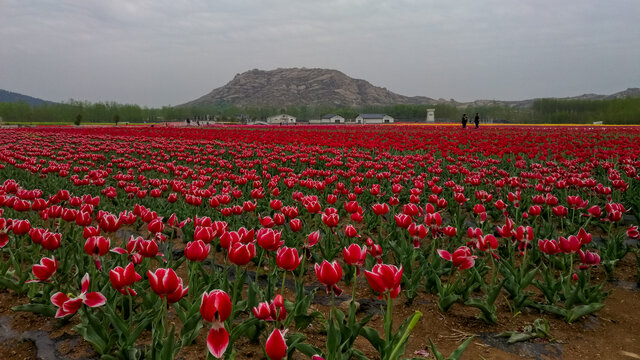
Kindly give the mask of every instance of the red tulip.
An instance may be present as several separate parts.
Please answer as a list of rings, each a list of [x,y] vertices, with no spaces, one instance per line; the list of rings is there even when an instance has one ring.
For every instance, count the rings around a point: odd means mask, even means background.
[[[17,235],[23,235],[28,233],[31,228],[31,224],[30,224],[29,220],[14,220],[11,228],[14,234]]]
[[[78,226],[89,226],[92,222],[93,218],[92,220],[91,214],[87,212],[79,211],[76,216],[75,221]]]
[[[579,233],[578,231],[577,237],[579,240],[581,245],[585,245],[590,244],[592,240],[592,236],[591,234],[586,232],[583,228],[580,228]]]
[[[217,322],[223,323],[230,316],[232,309],[231,301],[228,295],[222,290],[213,290],[209,293],[205,292],[202,295],[200,310],[201,315],[205,321],[214,323]]]
[[[453,266],[461,270],[465,270],[470,268],[474,266],[477,256],[473,256],[470,249],[466,246],[462,246],[457,249],[452,254],[445,250],[438,249],[437,251],[441,258],[445,260],[453,262]]]
[[[350,238],[360,237],[356,229],[353,225],[349,224],[345,226],[345,235]]]
[[[343,256],[346,263],[350,265],[357,266],[363,266],[367,255],[367,249],[365,245],[362,249],[358,244],[355,243],[343,248]]]
[[[552,255],[558,254],[561,250],[556,240],[552,240],[542,239],[544,240],[539,240],[538,243],[539,247],[542,252],[547,254]]]
[[[220,237],[220,243],[221,247],[227,250],[229,250],[232,245],[236,243],[241,242],[241,236],[238,232],[234,231],[225,231]]]
[[[466,198],[463,193],[455,193],[454,196],[454,200],[461,206],[470,199]]]
[[[410,235],[415,239],[421,240],[421,239],[425,238],[428,233],[428,228],[426,228],[424,224],[416,225],[417,224],[412,222],[408,227],[407,229]]]
[[[269,336],[265,344],[265,350],[270,360],[280,360],[286,357],[287,351],[287,346],[282,333],[281,330],[276,328],[272,332]]]
[[[481,204],[475,204],[473,210],[476,215],[481,215],[479,214],[484,213],[486,212],[485,207]]]
[[[270,207],[275,211],[277,211],[281,209],[283,205],[282,201],[278,199],[272,199],[270,202]]]
[[[602,213],[602,211],[600,207],[596,205],[593,205],[587,210],[588,216],[598,219],[601,217]]]
[[[56,272],[58,267],[58,263],[56,258],[52,256],[51,258],[44,257],[41,259],[39,264],[34,264],[32,267],[32,271],[37,280],[31,280],[26,282],[48,282],[51,276]]]
[[[44,249],[52,251],[57,249],[60,247],[61,243],[61,234],[59,233],[52,233],[44,230],[43,234],[42,239],[40,244]]]
[[[97,227],[90,226],[86,226],[83,230],[83,237],[85,240],[93,236],[98,236],[100,233],[100,229]]]
[[[270,251],[275,251],[284,244],[284,241],[281,241],[281,233],[269,228],[262,228],[258,230],[256,236],[257,240],[257,244],[264,249]]]
[[[270,306],[268,302],[260,302],[257,307],[253,307],[252,311],[255,317],[261,320],[269,321],[273,321],[273,318],[271,316],[271,310]]]
[[[322,211],[321,205],[316,201],[308,201],[305,203],[303,203],[306,209],[310,214],[314,214],[321,213]]]
[[[110,239],[106,238],[102,236],[92,236],[86,240],[84,247],[85,252],[90,255],[102,256],[106,255],[110,248]]]
[[[585,200],[584,200],[579,196],[567,196],[567,202],[570,208],[575,209],[582,209],[587,207],[589,202]]]
[[[582,264],[578,267],[582,270],[584,270],[590,267],[596,266],[600,264],[600,256],[596,253],[588,251],[584,252],[581,250],[579,250],[579,253]]]
[[[290,228],[293,232],[297,232],[301,231],[302,227],[302,221],[299,219],[291,219],[289,223],[290,227]]]
[[[161,219],[162,218],[155,218],[148,223],[147,228],[150,233],[159,233],[163,231],[164,225]]]
[[[194,231],[194,235],[193,236],[194,240],[200,240],[208,244],[209,243],[215,238],[217,231],[210,227],[198,226],[196,226]]]
[[[315,264],[315,273],[317,278],[320,283],[324,284],[327,288],[327,292],[333,289],[334,293],[338,296],[342,291],[335,285],[341,280],[343,273],[342,268],[338,262],[334,261],[330,263],[325,259],[321,264]]]
[[[456,228],[452,226],[447,226],[443,228],[442,231],[446,236],[451,237],[455,237],[457,234],[457,228]]]
[[[208,256],[210,251],[210,245],[205,243],[201,240],[197,240],[192,242],[187,243],[184,252],[185,255],[188,260],[193,261],[201,262],[205,260]]]
[[[242,208],[244,212],[251,212],[255,210],[257,206],[257,202],[245,201],[243,204]]]
[[[304,245],[308,247],[312,247],[318,243],[320,236],[320,232],[321,231],[317,230],[308,235],[306,244]]]
[[[322,220],[324,224],[331,228],[332,228],[336,227],[339,221],[339,215],[336,213],[329,214],[323,213],[321,217]]]
[[[276,213],[273,217],[274,222],[277,226],[281,226],[285,223],[286,219],[284,214],[280,213]]]
[[[63,221],[70,222],[75,221],[78,212],[76,211],[78,210],[68,208],[64,208],[66,209],[63,209],[62,215],[61,217]]]
[[[403,205],[403,214],[407,215],[411,217],[416,216],[420,213],[420,208],[414,204],[410,203],[408,204]]]
[[[151,258],[159,255],[162,256],[162,254],[158,252],[159,249],[157,243],[153,240],[146,240],[142,239],[138,242],[138,246],[137,244],[139,254],[146,258]]]
[[[124,295],[129,295],[133,296],[137,295],[136,291],[130,288],[134,283],[141,280],[141,276],[136,272],[133,263],[129,263],[125,269],[119,266],[115,268],[109,272],[109,278],[113,287],[118,291]]]
[[[379,203],[372,205],[371,208],[374,213],[375,214],[379,216],[387,214],[389,212],[389,208],[388,204],[384,203],[381,204]]]
[[[531,217],[532,216],[536,217],[540,215],[542,211],[542,208],[538,205],[532,205],[529,209],[528,213]]]
[[[640,239],[640,231],[638,230],[638,226],[631,225],[627,230],[627,236],[632,239]]]
[[[223,290],[214,290],[209,293],[203,293],[201,301],[200,313],[204,320],[212,323],[212,327],[209,332],[207,339],[207,348],[214,357],[218,358],[222,358],[229,344],[229,334],[224,326],[224,322],[231,315],[232,305],[229,297]]]
[[[345,201],[345,205],[344,206],[346,212],[352,214],[358,212],[359,208],[359,206],[358,202],[354,200],[349,202]]]
[[[277,266],[284,270],[288,271],[292,271],[296,269],[299,265],[301,261],[296,248],[285,247],[278,248],[276,259]]]
[[[365,276],[373,290],[381,294],[380,299],[386,293],[388,292],[391,298],[395,298],[399,293],[401,289],[400,285],[403,271],[402,266],[399,268],[393,265],[381,264],[376,264],[371,271],[365,271]]]
[[[121,222],[119,218],[112,214],[106,214],[99,218],[98,221],[100,228],[104,231],[108,233],[117,231],[119,228],[121,224]]]
[[[281,294],[277,294],[274,298],[271,303],[266,302],[262,302],[258,304],[258,306],[253,308],[253,312],[255,317],[261,320],[270,321],[282,321],[286,319],[286,310],[284,306],[284,300]]]
[[[568,209],[565,207],[561,205],[554,207],[552,209],[553,214],[561,218],[565,218],[568,214]]]
[[[166,296],[167,302],[176,302],[186,295],[188,288],[183,288],[183,284],[182,279],[177,276],[173,269],[169,268],[168,269],[160,268],[154,272],[148,271],[147,274],[151,288],[158,295],[162,298]]]
[[[270,304],[271,318],[276,321],[282,321],[286,319],[287,315],[286,309],[284,303],[284,297],[280,294],[276,294]]]
[[[51,296],[51,301],[58,309],[56,313],[56,318],[61,318],[70,315],[75,314],[83,303],[90,307],[98,307],[103,305],[106,303],[106,299],[100,292],[88,292],[90,284],[90,278],[88,273],[82,278],[81,285],[81,293],[76,297],[70,297],[62,292],[58,292]]]
[[[231,262],[239,266],[243,266],[249,263],[255,256],[256,251],[254,243],[244,244],[240,242],[235,242],[230,248],[228,253],[228,257]]]
[[[488,234],[484,236],[480,236],[478,239],[477,245],[476,245],[478,249],[484,252],[488,251],[489,249],[494,250],[498,249],[498,244],[497,240],[493,234]]]
[[[267,228],[271,228],[275,226],[276,224],[274,220],[269,216],[261,217],[259,215],[259,222],[262,227]]]
[[[397,214],[393,216],[395,217],[394,218],[397,226],[404,229],[408,228],[412,223],[412,219],[411,216],[404,214]]]
[[[560,249],[563,253],[577,253],[580,249],[581,245],[580,241],[577,236],[572,235],[567,238],[561,237],[560,237],[558,241]]]

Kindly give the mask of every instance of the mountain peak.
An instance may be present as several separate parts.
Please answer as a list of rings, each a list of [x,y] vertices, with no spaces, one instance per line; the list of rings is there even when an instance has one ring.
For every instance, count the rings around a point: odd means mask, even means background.
[[[279,68],[274,70],[263,70],[255,69],[236,74],[230,82],[191,102],[183,104],[189,106],[225,103],[241,106],[263,106],[276,107],[310,105],[350,106],[371,105],[414,104],[432,104],[439,101],[425,97],[408,97],[394,93],[384,88],[375,86],[364,80],[352,78],[337,70],[316,68]]]

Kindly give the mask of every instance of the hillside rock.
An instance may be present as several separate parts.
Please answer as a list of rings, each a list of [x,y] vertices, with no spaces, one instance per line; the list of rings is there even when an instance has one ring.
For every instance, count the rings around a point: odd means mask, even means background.
[[[274,107],[310,105],[351,106],[370,105],[415,104],[435,104],[441,101],[425,97],[408,97],[394,93],[384,88],[375,86],[364,80],[352,78],[337,70],[300,68],[280,68],[275,70],[267,71],[254,69],[237,75],[228,83],[195,100],[183,105],[190,106],[213,104],[231,104],[241,106],[267,106]]]

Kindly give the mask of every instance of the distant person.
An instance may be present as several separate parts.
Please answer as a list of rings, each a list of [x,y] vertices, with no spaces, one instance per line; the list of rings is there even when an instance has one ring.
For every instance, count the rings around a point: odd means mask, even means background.
[[[468,119],[466,112],[464,115],[463,113],[462,120],[462,128],[465,129],[467,125]]]
[[[477,129],[479,126],[479,122],[480,118],[478,113],[476,113],[474,118],[475,128]]]

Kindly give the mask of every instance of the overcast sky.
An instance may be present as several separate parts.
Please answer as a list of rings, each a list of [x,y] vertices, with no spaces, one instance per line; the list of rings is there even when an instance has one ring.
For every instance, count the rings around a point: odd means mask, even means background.
[[[640,85],[640,0],[422,0],[204,0],[200,1],[160,0],[0,0],[0,88],[54,101],[80,100],[121,102],[150,106],[176,105],[195,99],[228,82],[237,74],[255,68],[265,70],[288,67],[315,67],[335,69],[403,95],[416,95],[465,101],[480,99],[518,100],[539,97],[559,97],[593,93],[608,94]]]

